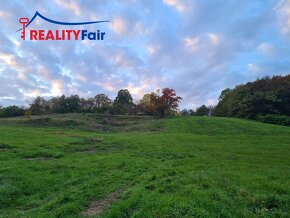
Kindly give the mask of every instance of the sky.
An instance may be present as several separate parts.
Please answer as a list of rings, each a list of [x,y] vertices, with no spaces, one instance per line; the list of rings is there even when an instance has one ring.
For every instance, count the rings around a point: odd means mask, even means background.
[[[117,1],[103,0],[53,0],[49,1],[29,0],[0,0],[0,105],[25,105],[28,100],[38,96],[46,97],[77,94],[82,97],[92,97],[99,93],[105,93],[113,100],[120,89],[128,89],[135,100],[141,99],[144,94],[166,87],[175,89],[178,95],[184,97],[180,108],[195,108],[203,104],[215,105],[222,90],[266,76],[290,74],[290,0],[245,0],[241,1],[231,0],[121,0]],[[75,41],[38,41],[22,40],[17,30],[22,27],[18,21],[20,17],[32,18],[36,11],[50,19],[66,22],[76,22],[102,20],[107,20],[111,22],[69,27],[75,29],[100,30],[106,32],[104,41],[79,40]],[[54,24],[38,18],[26,29],[40,29],[49,30],[66,29],[68,27]]]

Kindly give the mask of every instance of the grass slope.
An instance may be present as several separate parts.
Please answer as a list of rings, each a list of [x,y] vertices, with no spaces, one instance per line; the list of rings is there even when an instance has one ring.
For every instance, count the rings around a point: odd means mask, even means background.
[[[141,118],[127,117],[110,117],[84,114],[80,115],[73,114],[64,116],[36,117],[29,121],[22,119],[0,119],[0,217],[80,217],[92,201],[105,199],[110,193],[122,190],[120,198],[106,209],[100,216],[104,217],[249,217],[287,217],[290,213],[290,128],[237,119],[205,117],[181,117],[159,120],[148,117]],[[70,125],[60,125],[69,121]]]

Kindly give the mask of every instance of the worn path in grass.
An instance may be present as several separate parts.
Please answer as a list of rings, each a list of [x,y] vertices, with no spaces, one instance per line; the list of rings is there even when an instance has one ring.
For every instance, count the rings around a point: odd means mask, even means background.
[[[59,128],[58,121],[66,124],[65,118],[56,116],[45,120],[28,121],[16,119],[0,120],[0,217],[82,217],[94,202],[106,203],[99,215],[103,217],[260,217],[287,217],[290,212],[290,128],[237,119],[196,117],[180,117],[161,120],[143,117],[140,123],[137,118],[96,118],[92,115],[77,117],[82,115],[66,115],[71,124],[67,129],[65,124]],[[105,200],[112,195],[118,191],[119,195],[113,200]],[[39,122],[45,122],[47,127],[40,127]],[[82,125],[73,124],[80,121]]]

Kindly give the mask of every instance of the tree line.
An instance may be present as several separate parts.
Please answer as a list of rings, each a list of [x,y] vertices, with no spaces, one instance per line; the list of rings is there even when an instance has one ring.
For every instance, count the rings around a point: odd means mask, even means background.
[[[144,115],[150,115],[162,117],[169,115],[200,116],[212,116],[233,117],[251,119],[269,123],[274,123],[284,125],[290,125],[290,75],[282,76],[264,77],[253,82],[249,82],[245,84],[239,85],[232,89],[226,89],[221,92],[217,106],[209,106],[203,105],[195,109],[184,109],[178,112],[178,106],[182,99],[181,97],[177,95],[174,89],[166,88],[150,93],[144,95],[140,101],[134,102],[130,92],[126,89],[121,89],[117,94],[116,98],[112,100],[105,94],[98,94],[92,98],[82,98],[77,95],[54,97],[48,100],[42,97],[36,97],[33,101],[29,102],[28,107],[20,107],[16,106],[0,107],[0,117],[8,117],[28,115],[37,115],[53,113],[68,113],[91,112],[113,114]]]
[[[62,114],[67,113],[82,113],[89,112],[113,114],[142,115],[153,115],[163,117],[169,114],[178,114],[178,106],[182,99],[181,97],[177,95],[174,89],[166,88],[154,92],[146,94],[143,97],[139,102],[135,103],[130,93],[127,89],[120,89],[116,97],[113,101],[105,94],[98,94],[92,98],[82,98],[77,95],[54,97],[48,100],[39,96],[33,100],[28,102],[28,107],[20,107],[16,106],[0,107],[0,117],[10,117],[28,115],[26,116],[54,113],[58,113]]]
[[[257,80],[253,82],[249,82],[243,85],[239,85],[232,89],[226,89],[222,91],[219,98],[219,102],[213,110],[213,115],[217,116],[230,117],[234,117],[258,120],[263,122],[274,123],[285,125],[290,125],[290,75],[285,76],[281,76],[265,77]]]
[[[232,89],[228,88],[222,91],[219,97],[217,106],[209,106],[203,105],[195,110],[190,109],[185,109],[180,112],[181,115],[190,116],[208,116],[231,117],[250,119],[268,123],[284,125],[290,125],[290,75],[285,76],[278,76],[259,78],[255,81],[239,85]]]
[[[201,106],[196,108],[196,110],[192,109],[184,109],[180,111],[180,115],[185,116],[212,116],[213,110],[214,110],[214,106],[210,106],[202,105]]]

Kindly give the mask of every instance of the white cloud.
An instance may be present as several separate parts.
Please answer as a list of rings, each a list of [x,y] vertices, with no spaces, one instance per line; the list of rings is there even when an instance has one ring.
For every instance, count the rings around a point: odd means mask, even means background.
[[[0,65],[1,63],[1,62],[7,65],[12,66],[16,66],[16,62],[15,57],[11,54],[0,53]]]
[[[51,80],[51,93],[49,93],[53,96],[59,96],[63,94],[64,93],[63,86],[62,82],[57,80],[53,80],[52,82]]]
[[[281,0],[277,2],[275,9],[277,11],[279,19],[279,23],[281,32],[286,35],[290,37],[290,0]]]
[[[261,72],[261,67],[259,65],[252,63],[250,64],[248,64],[247,67],[248,70],[254,73],[258,73]]]
[[[153,45],[148,45],[146,48],[149,54],[151,54],[151,55],[156,53],[158,49],[159,48]]]
[[[31,98],[34,98],[43,94],[41,90],[39,89],[32,89],[34,90],[30,90],[25,93],[24,92],[24,96]]]
[[[212,106],[217,104],[218,102],[218,100],[216,99],[208,99],[207,101],[207,105]]]
[[[211,42],[216,45],[220,42],[220,38],[218,34],[214,33],[209,33],[208,35]]]
[[[5,17],[6,15],[6,17],[11,15],[11,14],[5,11],[0,10],[0,17]]]
[[[146,92],[146,88],[148,88],[148,84],[145,83],[147,82],[142,82],[142,84],[141,85],[137,85],[132,83],[128,83],[130,84],[125,88],[131,91],[129,92],[139,99],[141,99]]]
[[[182,12],[184,12],[185,8],[185,5],[180,1],[182,0],[163,0],[163,2],[167,5],[174,7],[177,11]]]
[[[116,18],[112,20],[110,24],[111,29],[118,34],[120,34],[124,33],[127,29],[127,25],[125,21],[120,18]]]
[[[187,37],[183,39],[184,44],[187,49],[191,52],[195,52],[198,49],[199,39],[198,37]]]
[[[271,55],[274,54],[275,50],[274,46],[270,43],[264,42],[260,44],[257,48],[258,51],[267,55]]]
[[[81,14],[81,10],[79,5],[74,1],[72,1],[68,2],[64,0],[56,0],[56,2],[58,5],[63,7],[67,9],[72,11],[76,16],[79,16]]]

